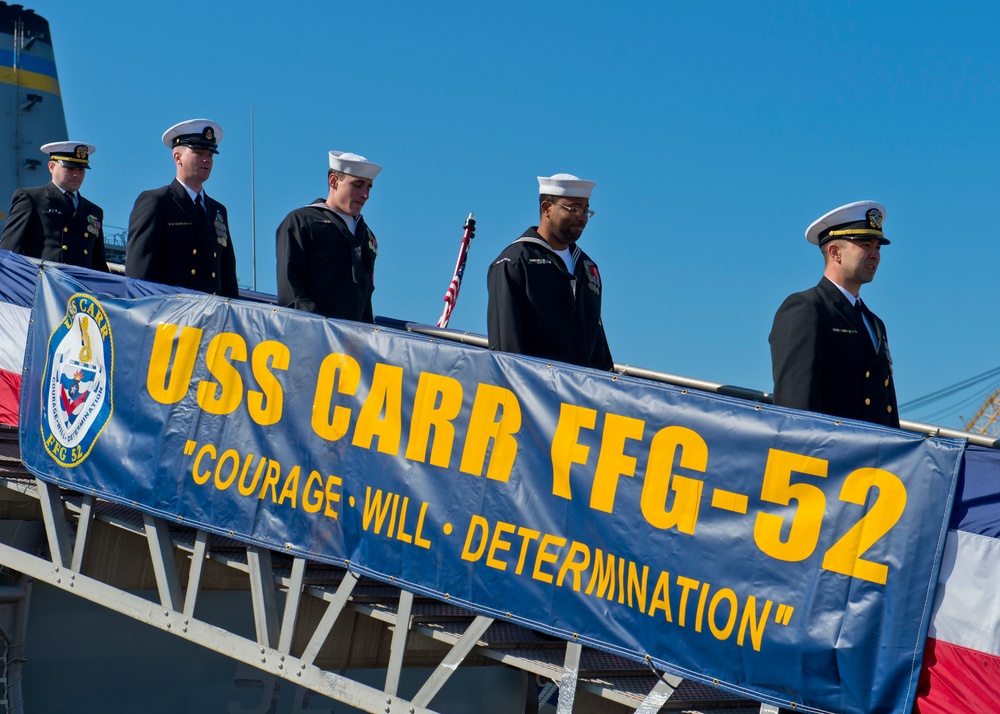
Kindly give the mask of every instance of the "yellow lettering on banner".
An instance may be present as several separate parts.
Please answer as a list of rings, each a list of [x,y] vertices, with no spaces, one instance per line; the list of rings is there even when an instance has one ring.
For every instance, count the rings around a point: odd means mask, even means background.
[[[628,607],[633,607],[638,606],[640,612],[645,613],[646,603],[646,588],[649,569],[647,565],[643,565],[641,577],[639,574],[636,563],[629,560],[628,567]]]
[[[542,582],[549,583],[553,583],[553,576],[550,574],[541,570],[543,564],[553,564],[557,562],[559,556],[559,552],[553,553],[548,550],[549,546],[553,545],[557,548],[561,548],[566,545],[568,539],[550,534],[544,534],[539,544],[532,576],[533,578]]]
[[[229,449],[224,452],[219,460],[218,460],[214,475],[214,481],[216,489],[223,491],[229,488],[236,479],[239,469],[239,455],[234,449]],[[228,461],[232,461],[232,466],[228,478],[221,477],[224,464]],[[247,460],[252,459],[252,455]]]
[[[340,394],[354,396],[360,383],[361,371],[359,363],[353,358],[347,355],[334,353],[327,356],[321,364],[318,375],[312,411],[311,424],[315,434],[328,441],[336,441],[348,432],[352,410],[345,407],[332,405],[334,388]]]
[[[746,635],[749,630],[754,651],[760,651],[764,628],[772,607],[772,600],[766,600],[759,620],[756,616],[756,597],[750,594],[745,605],[739,633],[737,637],[737,644],[743,647]]]
[[[585,545],[579,542],[573,541],[560,569],[557,576],[556,585],[562,587],[567,574],[572,573],[572,582],[571,586],[574,591],[580,592],[582,573],[590,566],[590,549]],[[582,560],[577,560],[577,556],[581,556]]]
[[[230,414],[237,408],[242,400],[243,388],[242,377],[229,360],[245,362],[247,358],[247,345],[239,334],[223,332],[216,335],[210,342],[207,350],[206,361],[207,370],[219,381],[200,381],[197,390],[197,400],[200,407],[208,413],[221,415]]]
[[[303,509],[308,513],[317,513],[322,509],[324,501],[323,479],[317,470],[312,470],[306,480],[302,500]]]
[[[727,588],[723,588],[715,592],[709,607],[708,619],[710,629],[713,635],[716,639],[723,640],[728,639],[734,628],[737,616],[738,603],[736,593],[731,589]],[[724,625],[720,628],[717,623],[717,614],[719,606],[723,602],[729,603],[729,615]]]
[[[503,534],[513,533],[516,527],[512,524],[499,521],[495,526],[490,544],[489,552],[486,559],[486,564],[499,570],[506,570],[507,563],[496,559],[495,555],[497,550],[509,551],[511,547],[511,543],[502,539]]]
[[[685,627],[686,614],[688,598],[690,591],[699,587],[700,581],[688,577],[678,576],[676,582],[682,589],[678,611],[679,609],[678,626]]]
[[[110,333],[110,327],[106,319],[106,315],[101,312],[96,317],[100,330],[101,338],[107,338]]]
[[[74,318],[78,311],[78,307],[75,301],[70,301],[67,305],[67,314],[62,323],[65,328],[69,329],[73,327]]]
[[[695,622],[695,632],[702,632],[703,628],[702,626],[704,615],[707,597],[710,588],[710,584],[703,581],[698,601]]]
[[[271,369],[286,371],[290,363],[290,352],[287,346],[277,341],[270,340],[261,343],[254,348],[251,360],[253,375],[261,391],[249,390],[247,396],[247,405],[250,416],[258,424],[264,426],[273,425],[280,420],[283,409],[283,393],[281,385]]]
[[[602,560],[603,553],[601,549],[597,549],[594,558],[594,568],[591,574],[591,578],[585,591],[587,595],[595,594],[597,598],[614,599],[616,589],[615,574],[615,555],[608,553],[606,561]]]
[[[619,591],[617,600],[619,604],[624,604],[625,600],[625,594],[626,584],[624,564],[624,559],[618,558],[618,577]]]
[[[204,485],[212,476],[211,470],[200,471],[202,458],[207,455],[211,460],[215,460],[217,453],[215,447],[209,444],[205,444],[199,451],[193,462],[192,471],[192,477],[195,483],[199,485]]]
[[[399,494],[393,493],[391,500],[390,520],[387,535],[391,537],[394,531],[398,512]]]
[[[301,470],[299,465],[295,465],[286,478],[280,494],[277,500],[277,505],[282,505],[287,497],[290,499],[292,508],[297,508],[297,496],[299,484],[299,475]]]
[[[521,537],[522,541],[515,573],[520,575],[523,571],[530,543],[539,539],[541,535],[540,531],[534,529],[530,529],[522,526],[518,528],[517,534]]]
[[[107,337],[110,330],[106,323],[105,316],[103,313],[91,299],[80,296],[76,296],[78,300],[68,303],[68,315],[66,320],[64,321],[67,328],[72,327],[73,319],[78,312],[83,312],[91,317],[94,321],[100,332],[102,337]],[[76,303],[80,304],[78,308]]]
[[[888,568],[887,564],[864,559],[863,555],[896,524],[904,512],[907,500],[906,487],[896,475],[881,469],[866,467],[854,471],[844,480],[839,500],[862,506],[869,505],[866,514],[853,526],[825,554],[822,567],[827,570],[885,585],[887,580]],[[872,489],[877,489],[877,496],[874,502],[868,501]]]
[[[276,488],[281,476],[281,464],[272,459],[268,459],[267,471],[260,488],[258,499],[263,500],[269,488],[271,492],[271,502],[277,502],[277,495]]]
[[[454,378],[422,371],[419,378],[414,403],[405,458],[423,463],[426,457],[427,445],[432,427],[434,432],[430,464],[448,469],[455,436],[455,427],[451,422],[459,415],[462,404],[463,391],[461,383]]]
[[[761,489],[761,500],[787,507],[793,499],[798,504],[787,530],[787,539],[781,539],[788,509],[782,509],[780,514],[758,512],[754,528],[754,538],[757,545],[764,553],[776,559],[789,562],[800,562],[812,555],[818,543],[825,509],[826,497],[822,489],[810,483],[803,482],[791,483],[792,473],[821,478],[827,478],[828,463],[825,459],[770,448]]]
[[[482,563],[487,567],[510,573],[515,548],[520,550],[515,574],[525,576],[541,583],[571,588],[575,592],[622,605],[673,625],[711,636],[721,641],[733,639],[739,647],[747,644],[760,651],[775,603],[764,599],[761,611],[756,610],[757,598],[748,594],[742,604],[735,590],[725,587],[716,589],[709,582],[678,575],[672,580],[668,571],[652,571],[657,580],[650,589],[651,567],[588,546],[551,533],[542,533],[502,521],[490,522],[483,516],[472,514],[470,519],[461,555],[463,560]],[[781,626],[789,624],[795,607],[778,602],[774,624]],[[532,565],[525,573],[524,566],[529,558]],[[737,637],[733,637],[739,623]]]
[[[277,505],[297,509],[300,499],[307,513],[317,513],[322,509],[325,516],[336,519],[340,517],[336,507],[341,501],[342,479],[334,475],[327,476],[325,484],[321,475],[316,471],[311,471],[302,489],[302,467],[297,464],[292,466],[285,477],[279,495],[277,485],[281,480],[282,468],[279,462],[262,456],[257,461],[256,471],[253,471],[252,481],[248,479],[255,456],[249,453],[243,458],[235,449],[227,449],[216,461],[216,446],[207,444],[198,449],[192,465],[192,478],[198,485],[206,485],[214,476],[213,487],[222,493],[236,483],[240,495],[247,497],[268,498]],[[422,510],[413,542],[422,546],[429,541],[420,538],[424,514]],[[195,451],[196,443],[190,440],[185,447],[184,454],[189,455]],[[203,467],[204,459],[215,460],[214,471],[210,466]]]
[[[396,531],[396,539],[406,543],[412,543],[412,535],[405,531],[406,518],[409,502],[409,497],[403,497],[401,502],[398,527]]]
[[[399,451],[402,423],[401,407],[403,371],[401,367],[380,363],[376,363],[373,373],[371,388],[360,411],[355,428],[352,445],[370,450],[373,437],[379,436],[378,451],[385,454],[396,455]]]
[[[521,428],[521,409],[516,397],[509,389],[481,383],[478,387],[469,421],[468,431],[460,465],[460,472],[478,476],[482,475],[490,442],[494,442],[486,474],[488,479],[508,482],[517,451],[517,442],[513,436]],[[501,416],[497,421],[498,410]]]
[[[324,515],[334,518],[339,518],[338,511],[331,506],[331,503],[339,504],[342,498],[341,493],[338,489],[342,488],[342,479],[334,475],[327,475],[325,495],[326,495],[326,505],[324,511]]]
[[[372,489],[369,485],[366,489],[366,495],[363,513],[363,529],[367,531],[371,529],[373,521],[375,526],[374,532],[381,533],[386,517],[390,514],[391,501],[391,497],[383,500],[383,492],[379,489],[372,494]]]
[[[672,473],[677,451],[680,448],[679,467],[703,473],[707,470],[708,448],[702,437],[692,430],[678,426],[670,426],[659,431],[652,439],[640,502],[641,509],[646,520],[654,527],[664,529],[675,527],[682,533],[694,534],[704,481]],[[674,492],[673,505],[667,508],[671,488]]]
[[[252,463],[252,454],[249,458],[245,459],[243,467],[237,487],[240,495],[249,497],[256,491],[257,487],[268,461],[269,460],[262,456],[259,461],[255,470],[252,482],[247,483],[246,478]]]
[[[156,328],[153,345],[147,368],[147,391],[152,399],[161,404],[173,404],[179,402],[186,394],[192,378],[203,329],[186,326],[181,328],[173,361],[171,357],[179,326],[167,323],[160,323]]]
[[[597,412],[593,409],[561,403],[560,415],[551,445],[551,459],[553,471],[553,494],[571,500],[570,471],[573,463],[585,465],[589,455],[590,447],[578,443],[580,429],[594,430]]]
[[[629,417],[608,413],[605,418],[601,447],[595,473],[590,503],[591,508],[605,512],[612,513],[619,476],[634,477],[637,459],[625,454],[625,444],[627,440],[641,441],[645,425],[644,421]]]
[[[475,562],[481,558],[487,546],[489,530],[489,526],[487,520],[481,516],[475,514],[471,516],[469,527],[463,547],[461,555],[462,560]],[[471,548],[473,541],[478,536],[478,547],[474,550]]]
[[[432,542],[422,536],[428,506],[427,502],[420,502],[419,512],[416,524],[412,531],[407,532],[410,501],[408,496],[401,497],[398,493],[383,493],[380,489],[373,492],[370,486],[366,488],[365,502],[363,508],[363,529],[388,538],[394,538],[402,543],[409,544],[429,550]]]
[[[429,539],[421,537],[422,532],[427,510],[428,504],[427,502],[422,502],[414,535],[414,545],[421,547],[425,549],[430,549],[431,545],[431,541]]]
[[[655,587],[648,614],[651,618],[659,610],[663,610],[665,622],[672,623],[673,621],[669,597],[670,574],[666,571],[661,571]]]

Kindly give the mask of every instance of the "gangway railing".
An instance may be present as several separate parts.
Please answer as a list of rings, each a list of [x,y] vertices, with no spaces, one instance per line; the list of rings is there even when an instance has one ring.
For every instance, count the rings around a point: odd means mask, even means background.
[[[360,576],[357,572],[221,537],[202,530],[34,479],[10,450],[16,447],[17,431],[8,427],[0,429],[0,476],[0,500],[10,497],[32,503],[45,528],[42,548],[0,542],[0,565],[18,574],[17,586],[9,591],[12,601],[24,603],[23,613],[0,631],[9,653],[24,642],[13,632],[24,628],[31,580],[56,588],[216,652],[280,679],[372,714],[435,714],[435,698],[460,666],[506,665],[552,685],[543,692],[557,689],[556,714],[578,711],[622,712],[695,711],[707,713],[777,712],[775,707],[740,698],[716,688],[653,671],[647,666],[515,625]],[[250,637],[201,618],[198,606],[210,575],[209,564],[239,575],[247,592],[254,634]],[[132,569],[152,573],[153,600],[136,592],[144,589],[86,566],[95,559],[95,533],[115,528],[139,546],[131,552],[143,561]],[[386,672],[381,687],[350,677],[352,667],[336,638],[337,626],[359,618],[389,641],[388,649],[366,651],[367,663]],[[614,369],[622,374],[769,404],[771,397],[764,392],[683,377],[618,363]],[[378,317],[377,324],[485,348],[482,335]],[[921,434],[964,437],[973,443],[996,447],[998,440],[917,422],[903,422],[904,428]],[[400,695],[403,668],[430,664],[429,673],[413,694]],[[27,713],[20,688],[7,684],[5,711]],[[21,677],[7,664],[8,683]],[[30,666],[17,657],[16,667]]]
[[[767,404],[773,404],[773,394],[754,389],[702,380],[626,364],[615,363],[614,369],[617,373],[670,384],[684,388],[711,392]],[[432,337],[488,348],[487,338],[478,334],[378,316],[375,320],[378,324]],[[909,420],[900,419],[900,427],[905,430],[930,436],[966,439],[969,443],[990,448],[1000,448],[1000,438]]]
[[[459,666],[505,665],[552,686],[559,693],[553,709],[559,714],[575,712],[621,712],[698,711],[707,714],[740,714],[778,712],[774,707],[744,699],[717,688],[653,671],[648,666],[543,634],[360,576],[355,572],[228,539],[38,480],[28,474],[19,460],[0,458],[0,501],[12,498],[34,503],[45,531],[43,547],[0,543],[0,565],[17,573],[21,583],[35,581],[84,599],[349,706],[375,714],[436,714],[435,698]],[[248,637],[198,617],[200,597],[205,590],[210,563],[244,577],[255,636]],[[380,688],[353,679],[343,643],[335,641],[336,626],[351,618],[364,618],[368,628],[381,628],[391,639],[387,655],[363,653],[367,665],[385,669],[384,683]],[[118,582],[111,569],[86,567],[105,556],[90,551],[109,539],[95,535],[110,528],[124,532],[131,540],[129,573],[152,573],[154,600],[143,596],[137,582]],[[431,663],[432,669],[414,695],[400,696],[402,668]],[[19,689],[9,688],[9,701],[2,711],[32,714]],[[18,432],[6,426],[0,432],[0,451],[9,454]],[[17,644],[0,628],[9,649]],[[26,618],[19,621],[21,644]],[[553,711],[529,706],[524,711]]]

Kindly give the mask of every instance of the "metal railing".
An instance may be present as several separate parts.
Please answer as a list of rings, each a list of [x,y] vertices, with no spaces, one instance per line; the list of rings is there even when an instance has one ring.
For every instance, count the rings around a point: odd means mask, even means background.
[[[687,388],[720,394],[767,404],[773,404],[773,394],[754,389],[702,380],[626,364],[615,363],[614,370],[618,373]],[[403,330],[436,338],[488,348],[487,338],[477,334],[379,316],[375,319],[378,325]],[[926,423],[901,419],[900,427],[905,430],[930,436],[965,439],[971,444],[993,448],[1000,448],[1000,439],[986,434],[978,434]]]

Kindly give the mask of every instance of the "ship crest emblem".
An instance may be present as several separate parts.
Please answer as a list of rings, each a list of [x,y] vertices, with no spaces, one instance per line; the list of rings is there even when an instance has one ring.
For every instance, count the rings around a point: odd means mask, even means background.
[[[46,451],[61,466],[74,467],[86,459],[98,437],[110,419],[113,409],[111,390],[114,352],[110,324],[105,311],[98,301],[87,295],[75,294],[68,300],[66,315],[50,336],[46,367],[43,377],[41,430]]]

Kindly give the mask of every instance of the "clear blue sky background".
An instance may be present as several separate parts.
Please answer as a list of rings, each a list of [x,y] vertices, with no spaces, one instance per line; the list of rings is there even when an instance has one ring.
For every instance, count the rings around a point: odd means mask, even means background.
[[[379,238],[375,314],[434,324],[441,311],[467,212],[476,212],[478,226],[452,327],[485,334],[487,266],[504,247],[537,220],[537,176],[566,171],[596,181],[593,218],[580,243],[600,265],[605,287],[604,318],[615,361],[769,392],[772,385],[767,337],[774,312],[786,294],[815,285],[822,271],[821,255],[802,235],[814,218],[843,203],[871,198],[887,205],[882,266],[861,295],[888,325],[901,404],[998,366],[995,321],[997,234],[1000,3],[877,2],[522,2],[488,3],[193,2],[25,1],[50,22],[70,137],[98,146],[82,193],[104,206],[107,225],[125,226],[137,192],[169,183],[174,169],[159,136],[177,121],[204,116],[220,122],[225,134],[207,192],[228,206],[242,284],[251,285],[252,196],[256,193],[256,288],[275,291],[274,229],[288,211],[324,194],[328,149],[354,151],[384,166],[364,214]],[[954,427],[973,415],[996,383],[901,416]],[[251,177],[251,143],[255,146],[255,193]]]

